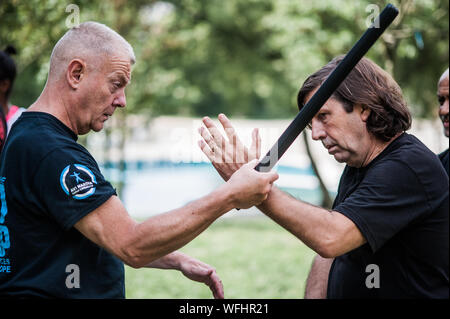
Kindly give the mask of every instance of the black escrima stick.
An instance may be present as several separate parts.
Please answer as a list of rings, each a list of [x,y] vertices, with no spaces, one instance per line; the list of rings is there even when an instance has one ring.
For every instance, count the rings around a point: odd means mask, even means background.
[[[348,53],[308,102],[297,115],[270,150],[255,168],[256,171],[267,172],[271,170],[277,162],[307,125],[323,105],[330,97],[360,60],[377,40],[386,29],[393,21],[398,14],[398,9],[391,4],[388,4],[373,23]]]

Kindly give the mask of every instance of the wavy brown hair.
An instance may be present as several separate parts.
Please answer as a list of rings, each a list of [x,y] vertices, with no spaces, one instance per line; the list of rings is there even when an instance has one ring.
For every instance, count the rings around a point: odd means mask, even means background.
[[[411,117],[410,113],[399,86],[391,76],[372,61],[363,57],[333,94],[332,97],[342,103],[345,110],[349,113],[353,111],[353,106],[358,104],[371,110],[370,115],[366,123],[368,132],[372,133],[376,137],[383,141],[388,141],[396,135],[409,129],[411,125]],[[303,108],[306,96],[321,85],[342,60],[345,56],[338,56],[331,61],[326,65],[306,79],[299,92],[297,98],[297,102],[299,109]]]

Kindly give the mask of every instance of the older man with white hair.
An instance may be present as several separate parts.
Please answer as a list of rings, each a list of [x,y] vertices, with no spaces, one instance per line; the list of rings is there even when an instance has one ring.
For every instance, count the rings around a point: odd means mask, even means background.
[[[131,67],[135,60],[132,47],[118,34],[103,24],[87,22],[68,31],[56,44],[51,56],[48,80],[41,95],[18,120],[12,130],[1,156],[0,177],[0,297],[107,298],[125,298],[124,263],[136,268],[148,267],[180,270],[186,277],[207,284],[216,298],[224,298],[222,283],[212,267],[184,254],[175,251],[196,237],[220,216],[234,208],[247,208],[260,203],[267,197],[273,183],[278,177],[276,173],[259,173],[254,170],[255,162],[243,167],[227,182],[211,193],[178,209],[152,217],[139,224],[130,217],[110,183],[104,179],[96,162],[86,149],[76,142],[78,135],[87,134],[90,130],[99,131],[116,110],[126,106],[125,88],[131,77]]]

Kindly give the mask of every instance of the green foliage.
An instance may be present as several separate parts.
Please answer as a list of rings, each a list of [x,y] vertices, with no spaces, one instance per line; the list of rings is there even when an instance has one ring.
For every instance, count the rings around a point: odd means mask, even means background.
[[[226,298],[284,299],[288,298],[297,299],[303,298],[307,276],[315,253],[296,238],[266,217],[257,218],[238,218],[222,219],[216,222],[190,243],[181,249],[181,251],[213,266],[216,270],[223,283]],[[126,298],[147,298],[152,299],[161,298],[174,299],[183,298],[192,299],[201,298],[212,299],[212,294],[206,285],[189,280],[178,271],[154,269],[134,269],[126,266]]]
[[[365,30],[369,4],[377,4],[381,10],[388,2],[383,0],[304,0],[300,1],[282,0],[206,0],[126,1],[122,0],[106,1],[72,1],[80,7],[81,21],[93,20],[105,23],[120,33],[133,45],[138,60],[134,68],[132,84],[128,89],[128,112],[149,114],[212,115],[224,112],[230,115],[265,118],[288,117],[296,113],[295,97],[298,89],[306,77],[337,55],[346,53]],[[436,82],[443,70],[448,67],[449,0],[398,0],[393,2],[402,13],[367,55],[394,75],[401,86],[416,116],[427,117],[436,116]],[[37,98],[45,82],[51,48],[67,29],[65,22],[69,14],[65,10],[68,3],[51,0],[7,0],[0,3],[0,45],[13,44],[20,50],[17,60],[20,71],[11,101],[26,107]]]

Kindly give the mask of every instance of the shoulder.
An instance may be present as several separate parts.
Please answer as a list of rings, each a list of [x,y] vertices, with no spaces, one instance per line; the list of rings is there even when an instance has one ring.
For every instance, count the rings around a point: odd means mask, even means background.
[[[449,174],[449,149],[447,149],[447,150],[439,154],[438,156],[443,166],[447,173],[448,176]]]
[[[51,166],[63,159],[68,159],[72,160],[83,159],[88,163],[95,163],[90,153],[81,145],[76,142],[76,135],[68,131],[68,128],[61,127],[59,123],[50,121],[40,114],[30,114],[26,111],[23,116],[16,122],[8,137],[5,152],[6,159],[12,159],[6,162],[14,162],[21,167],[27,167],[31,166],[36,167],[42,166],[44,163]]]
[[[49,149],[60,147],[69,146],[76,147],[76,135],[67,128],[65,128],[52,116],[48,114],[37,112],[24,112],[22,116],[16,122],[7,140],[17,148],[24,151],[32,149],[41,150],[45,152]]]
[[[425,145],[417,138],[415,136],[405,133],[405,134],[392,143],[392,147],[388,146],[390,149],[380,162],[385,162],[390,163],[395,162],[400,163],[408,167],[419,175],[432,173],[434,172],[439,173],[441,170],[441,165],[437,156]]]
[[[37,161],[41,160],[49,153],[55,151],[62,151],[67,148],[76,148],[77,143],[68,139],[63,136],[60,136],[46,129],[41,127],[41,129],[33,128],[26,128],[23,130],[18,130],[16,134],[11,134],[8,138],[7,142],[8,142],[6,151],[7,156],[17,158],[23,156],[35,159]]]
[[[446,150],[442,152],[443,153],[438,154],[438,156],[441,161],[447,158],[448,160],[449,156],[449,149]]]
[[[402,139],[398,141],[387,150],[386,154],[372,165],[368,170],[367,175],[376,181],[382,183],[400,187],[403,189],[418,190],[422,190],[431,197],[440,196],[448,189],[448,177],[438,157],[421,142],[415,137],[411,135],[405,135]]]

